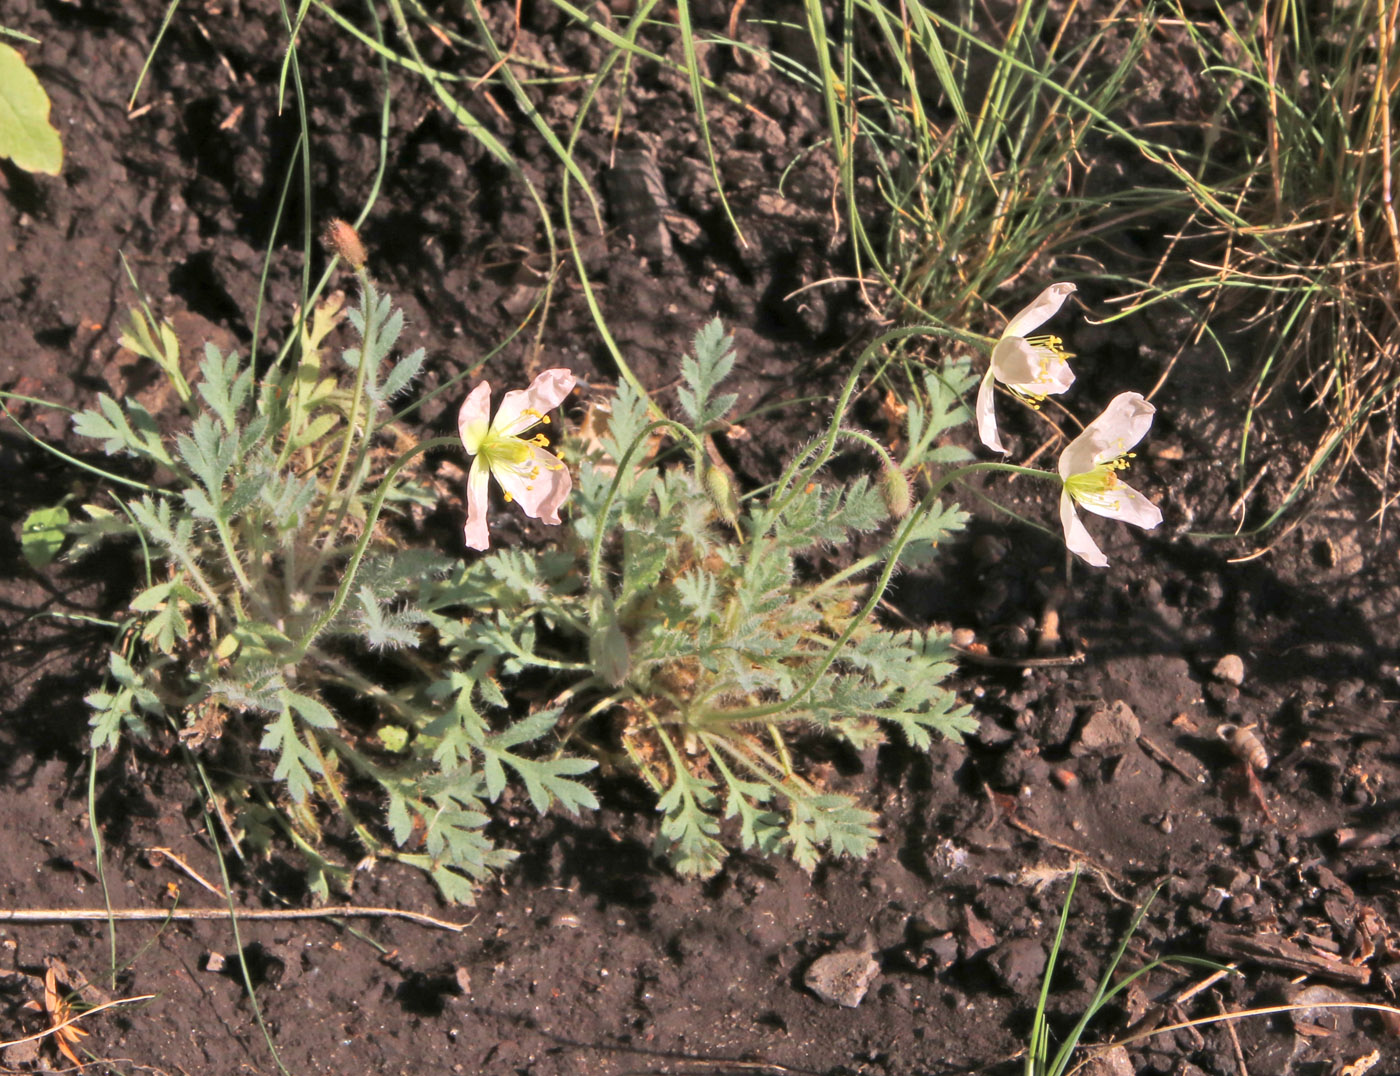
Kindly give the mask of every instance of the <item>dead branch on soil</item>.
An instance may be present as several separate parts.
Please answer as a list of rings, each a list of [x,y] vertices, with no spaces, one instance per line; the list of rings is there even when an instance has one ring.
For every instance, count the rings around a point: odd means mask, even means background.
[[[429,927],[462,933],[467,925],[442,920],[420,913],[392,908],[345,906],[329,906],[315,909],[237,909],[232,913],[226,908],[155,909],[151,908],[95,909],[30,909],[0,910],[0,923],[46,923],[72,921],[178,921],[224,920],[236,917],[240,920],[287,920],[353,918],[398,918]]]
[[[1278,934],[1231,930],[1217,924],[1208,929],[1205,946],[1210,955],[1231,960],[1245,961],[1280,970],[1352,985],[1366,985],[1371,977],[1371,969],[1350,963],[1329,954],[1309,951]]]
[[[1128,882],[1125,877],[1083,850],[1059,840],[1035,828],[1016,817],[1007,815],[1003,818],[1010,826],[1038,840],[1048,844],[1070,855],[1098,873],[1111,878],[1120,883]],[[1124,900],[1123,903],[1132,903]]]

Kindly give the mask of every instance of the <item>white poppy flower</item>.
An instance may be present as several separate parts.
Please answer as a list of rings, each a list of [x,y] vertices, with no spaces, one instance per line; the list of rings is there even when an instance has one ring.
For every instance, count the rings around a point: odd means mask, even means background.
[[[1102,414],[1087,426],[1060,454],[1058,470],[1064,484],[1059,509],[1068,549],[1091,565],[1103,567],[1109,563],[1079,518],[1075,505],[1093,513],[1150,530],[1160,524],[1163,517],[1159,508],[1119,478],[1119,472],[1127,468],[1134,448],[1150,428],[1155,409],[1140,393],[1128,392],[1114,397]]]
[[[994,406],[994,381],[999,381],[1024,402],[1036,407],[1046,396],[1065,392],[1075,380],[1066,359],[1072,356],[1063,347],[1060,337],[1048,335],[1026,337],[1026,333],[1037,328],[1057,312],[1067,297],[1077,289],[1073,283],[1057,283],[1048,287],[1028,306],[1011,318],[993,351],[989,369],[980,385],[976,403],[976,415],[980,437],[985,445],[997,452],[1007,452],[998,435]]]
[[[494,476],[505,492],[506,500],[516,502],[526,515],[556,526],[561,522],[557,511],[571,490],[571,480],[566,466],[546,448],[547,440],[542,433],[528,439],[520,436],[540,424],[549,423],[548,412],[559,406],[575,384],[575,375],[567,369],[550,369],[538,374],[528,389],[505,392],[493,420],[490,416],[490,385],[483,381],[474,388],[459,410],[459,433],[467,452],[475,457],[468,476],[467,519],[464,530],[466,545],[475,550],[489,549],[487,514],[489,477]]]

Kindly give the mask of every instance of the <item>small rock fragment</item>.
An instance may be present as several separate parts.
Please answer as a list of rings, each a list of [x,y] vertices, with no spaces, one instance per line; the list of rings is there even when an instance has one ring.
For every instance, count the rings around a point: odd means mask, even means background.
[[[997,947],[988,957],[988,964],[1002,986],[1014,994],[1025,995],[1032,993],[1037,986],[1046,966],[1046,952],[1038,939],[1026,937],[1010,939]]]
[[[1050,776],[1053,782],[1062,790],[1068,790],[1078,786],[1079,780],[1076,774],[1073,770],[1063,767],[1059,767],[1051,770]]]
[[[1100,1053],[1096,1053],[1087,1060],[1080,1071],[1085,1076],[1135,1076],[1135,1071],[1125,1047],[1117,1044]]]
[[[222,953],[211,951],[205,955],[203,963],[203,970],[210,973],[218,974],[223,972],[226,967],[226,959]]]
[[[965,935],[963,940],[964,948],[964,960],[996,944],[996,936],[991,927],[976,915],[972,907],[966,907],[964,914]]]
[[[1289,1016],[1294,1028],[1299,1034],[1320,1037],[1329,1035],[1339,1031],[1351,1031],[1353,1022],[1350,1010],[1347,1006],[1354,1000],[1340,990],[1324,985],[1310,985],[1292,994],[1291,1003],[1297,1007],[1290,1012]]]
[[[806,986],[822,1000],[845,1007],[856,1008],[865,996],[872,981],[879,975],[880,967],[869,951],[851,949],[832,952],[817,959],[808,970],[804,980]]]
[[[1070,754],[1079,757],[1088,756],[1115,757],[1124,754],[1140,735],[1140,723],[1126,702],[1118,700],[1109,707],[1098,709],[1087,719],[1077,739],[1070,747]]]
[[[1245,676],[1245,669],[1242,659],[1237,654],[1225,654],[1215,665],[1212,670],[1212,675],[1217,679],[1238,687],[1243,683]]]
[[[919,947],[915,961],[916,967],[925,968],[932,965],[934,971],[944,971],[958,959],[959,946],[957,939],[950,933],[925,940]]]
[[[1208,911],[1218,911],[1230,897],[1230,893],[1221,887],[1213,886],[1206,890],[1200,899],[1199,904]]]
[[[40,1049],[40,1042],[31,1040],[14,1043],[5,1047],[0,1052],[0,1064],[4,1064],[7,1068],[16,1069],[32,1065],[39,1059]]]
[[[953,923],[952,914],[946,902],[935,898],[931,898],[922,904],[910,918],[910,928],[917,937],[927,937],[948,933],[952,928]]]

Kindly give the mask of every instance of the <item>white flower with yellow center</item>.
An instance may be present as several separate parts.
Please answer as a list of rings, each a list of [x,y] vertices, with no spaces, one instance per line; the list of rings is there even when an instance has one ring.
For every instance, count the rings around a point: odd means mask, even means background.
[[[1065,359],[1072,357],[1063,347],[1060,337],[1048,335],[1028,337],[1024,334],[1039,327],[1059,310],[1067,297],[1077,289],[1073,283],[1057,283],[1048,287],[1028,306],[1011,318],[993,351],[989,368],[980,385],[976,403],[976,413],[979,435],[985,445],[997,452],[1006,453],[998,434],[994,405],[994,381],[999,381],[1013,394],[1032,407],[1038,406],[1048,395],[1064,393],[1074,381],[1074,375]]]
[[[521,436],[536,426],[549,423],[548,413],[557,407],[574,387],[575,377],[569,369],[548,369],[537,376],[528,389],[506,392],[494,417],[490,421],[490,385],[483,381],[474,388],[459,410],[459,434],[468,453],[474,456],[468,479],[465,543],[472,549],[489,549],[487,514],[489,477],[494,476],[503,489],[507,501],[517,502],[526,515],[554,525],[560,524],[558,509],[571,490],[571,478],[565,465],[544,447],[549,443],[542,433],[528,439]]]
[[[1140,393],[1128,392],[1114,397],[1102,414],[1087,426],[1060,454],[1058,469],[1063,485],[1059,511],[1068,549],[1093,566],[1106,566],[1108,561],[1079,518],[1076,505],[1092,513],[1147,529],[1158,527],[1163,517],[1159,508],[1121,479],[1119,473],[1128,467],[1134,448],[1150,428],[1155,409]]]

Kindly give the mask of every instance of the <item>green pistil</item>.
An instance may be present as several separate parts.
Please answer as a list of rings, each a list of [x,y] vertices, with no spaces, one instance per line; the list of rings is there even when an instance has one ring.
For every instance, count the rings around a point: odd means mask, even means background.
[[[1132,453],[1126,453],[1118,457],[1102,462],[1089,471],[1066,478],[1064,484],[1066,490],[1075,501],[1083,503],[1102,503],[1108,499],[1108,495],[1122,483],[1117,473],[1128,468]]]
[[[492,470],[518,467],[530,458],[529,444],[524,440],[516,436],[494,437],[488,436],[478,448],[478,453],[488,468]]]

